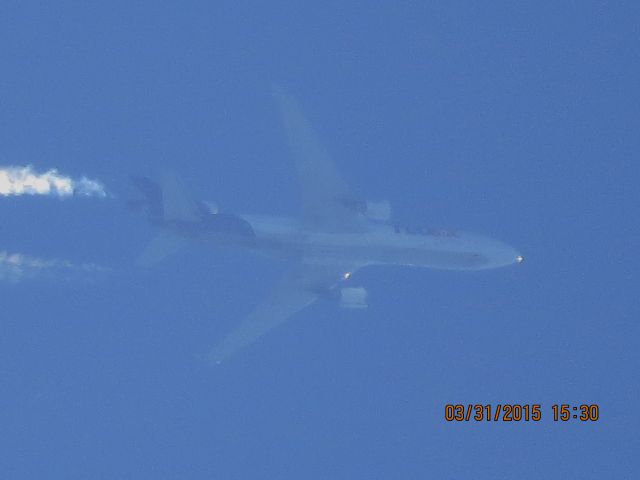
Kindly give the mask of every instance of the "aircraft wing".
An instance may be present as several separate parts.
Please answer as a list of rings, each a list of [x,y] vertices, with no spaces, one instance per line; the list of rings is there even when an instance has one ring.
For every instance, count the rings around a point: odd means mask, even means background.
[[[264,334],[281,324],[294,314],[308,306],[322,296],[329,294],[329,289],[339,281],[346,272],[350,271],[349,267],[345,267],[310,264],[300,264],[288,272],[276,286],[268,298],[251,312],[236,329],[226,336],[208,355],[208,360],[213,364],[217,364],[237,351],[256,340]]]
[[[351,193],[347,185],[337,172],[330,157],[321,144],[314,130],[302,113],[295,99],[277,88],[273,90],[280,110],[291,151],[295,161],[303,203],[303,215],[308,227],[317,231],[332,232],[358,232],[366,230],[361,212],[362,202],[358,202]]]

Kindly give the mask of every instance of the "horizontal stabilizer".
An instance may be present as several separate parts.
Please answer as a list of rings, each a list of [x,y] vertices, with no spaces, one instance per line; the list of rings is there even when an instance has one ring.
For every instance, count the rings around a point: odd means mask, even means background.
[[[136,265],[143,267],[149,267],[158,263],[170,255],[177,252],[185,246],[187,239],[184,238],[167,231],[163,231],[153,239],[137,260]]]

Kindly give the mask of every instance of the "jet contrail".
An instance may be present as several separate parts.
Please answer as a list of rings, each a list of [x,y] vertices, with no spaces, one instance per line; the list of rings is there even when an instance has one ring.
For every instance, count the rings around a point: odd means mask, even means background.
[[[10,253],[6,251],[0,251],[0,281],[4,281],[12,283],[17,283],[23,280],[45,277],[67,278],[73,274],[95,274],[107,272],[108,270],[98,265],[85,263],[81,264],[77,264],[66,260],[56,259],[44,259],[33,257],[18,253]]]
[[[42,173],[35,172],[32,166],[8,166],[0,168],[0,196],[40,195],[61,197],[82,196],[107,197],[107,192],[101,182],[83,177],[76,179],[60,174],[55,168]]]

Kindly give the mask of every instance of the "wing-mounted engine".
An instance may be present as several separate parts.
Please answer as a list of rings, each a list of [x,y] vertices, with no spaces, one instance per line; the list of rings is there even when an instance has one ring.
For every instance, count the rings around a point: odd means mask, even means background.
[[[198,202],[198,208],[200,217],[205,217],[211,215],[215,215],[220,213],[218,205],[216,202],[208,201],[202,201],[202,200]]]
[[[367,297],[368,293],[364,287],[344,287],[340,289],[339,305],[343,308],[359,309],[368,307],[367,301]]]

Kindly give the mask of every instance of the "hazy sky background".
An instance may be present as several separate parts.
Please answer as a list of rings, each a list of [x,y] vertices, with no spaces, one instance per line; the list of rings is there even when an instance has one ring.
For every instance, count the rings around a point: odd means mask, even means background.
[[[638,473],[639,326],[638,285],[640,10],[636,2],[164,2],[8,2],[0,4],[0,166],[24,166],[102,182],[110,195],[103,197],[0,196],[0,259],[60,262],[0,276],[0,477],[10,479],[187,479],[634,478]],[[344,311],[329,303],[316,304],[218,369],[207,368],[200,357],[262,298],[285,267],[276,261],[195,248],[150,271],[135,270],[132,262],[154,234],[145,221],[124,209],[124,200],[134,195],[127,175],[150,173],[167,166],[179,172],[197,195],[231,212],[296,214],[298,198],[295,176],[270,90],[274,82],[296,95],[347,180],[363,198],[390,200],[398,220],[479,231],[516,245],[527,258],[522,266],[476,273],[383,268],[359,271],[352,280],[371,292],[367,312]],[[538,423],[445,423],[445,403],[484,403],[543,403],[543,420]],[[554,423],[550,414],[553,403],[598,403],[602,414],[598,423]]]

